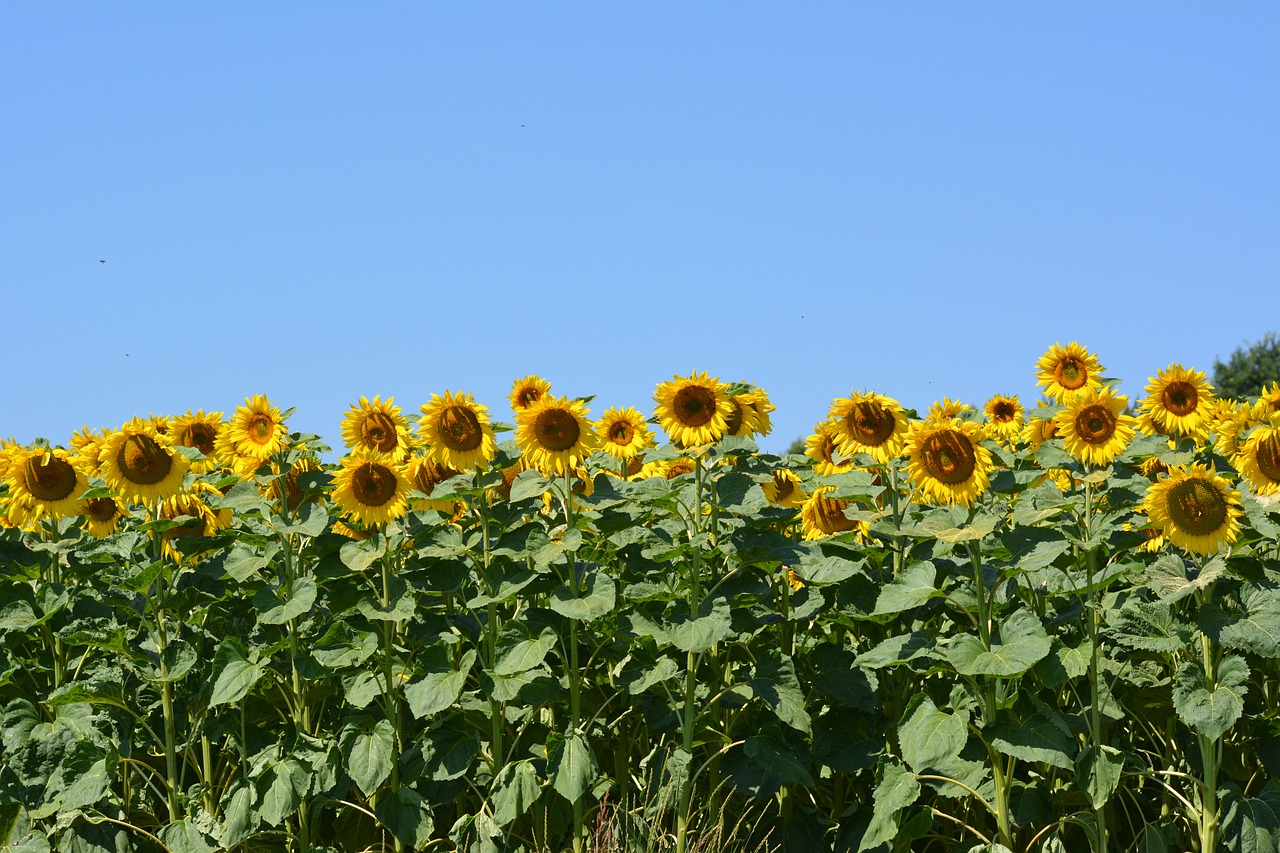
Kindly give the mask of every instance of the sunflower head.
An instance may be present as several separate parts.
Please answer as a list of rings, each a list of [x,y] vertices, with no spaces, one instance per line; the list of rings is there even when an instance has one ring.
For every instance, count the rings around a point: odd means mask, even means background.
[[[828,476],[853,470],[853,463],[842,458],[845,455],[840,452],[838,442],[838,432],[835,423],[830,420],[815,425],[813,433],[805,440],[805,454],[815,461],[814,471],[819,475]]]
[[[161,506],[160,517],[169,520],[187,517],[188,521],[177,527],[170,528],[163,533],[163,552],[176,563],[185,559],[173,544],[174,539],[190,537],[207,537],[230,526],[233,512],[229,509],[212,510],[205,501],[206,497],[222,495],[216,488],[202,481],[194,481],[189,487],[165,500]]]
[[[1240,493],[1211,467],[1195,463],[1185,468],[1175,468],[1148,488],[1143,507],[1153,526],[1160,528],[1168,541],[1191,552],[1210,555],[1238,538],[1243,510]]]
[[[907,436],[905,451],[909,459],[908,475],[926,501],[937,504],[969,506],[989,487],[989,476],[993,463],[990,451],[981,445],[982,427],[976,423],[954,420],[947,423],[932,423],[924,421],[913,424]]]
[[[310,455],[302,455],[289,464],[287,473],[273,479],[267,484],[260,487],[260,493],[278,502],[283,498],[288,512],[296,512],[302,504],[322,501],[322,496],[317,493],[307,494],[298,481],[302,474],[321,470],[318,458]],[[278,465],[272,464],[271,471],[276,474],[280,470]]]
[[[205,473],[218,467],[218,456],[219,436],[224,426],[223,412],[206,413],[200,409],[194,414],[188,409],[186,414],[177,416],[172,419],[170,427],[170,436],[174,445],[195,448],[207,458],[191,464],[192,473]]]
[[[615,458],[621,460],[630,460],[635,458],[648,448],[654,446],[654,436],[641,414],[633,406],[625,409],[613,408],[606,410],[595,426],[601,448]]]
[[[437,485],[462,472],[441,465],[428,456],[413,457],[408,464],[406,473],[413,489],[430,496]],[[411,499],[410,504],[414,510],[423,510],[432,509],[452,517],[458,510],[457,502],[451,500]]]
[[[1100,467],[1108,464],[1124,451],[1134,436],[1137,426],[1137,419],[1123,413],[1129,399],[1122,395],[1115,395],[1110,387],[1097,389],[1091,388],[1072,397],[1056,417],[1058,428],[1067,452],[1086,464]]]
[[[160,436],[149,424],[135,421],[127,424],[104,441],[98,453],[102,479],[127,503],[150,503],[164,500],[178,493],[182,488],[184,476],[190,465],[186,457],[172,451],[169,437]]]
[[[1012,444],[1020,435],[1025,424],[1024,409],[1017,396],[997,395],[991,397],[983,406],[987,419],[987,433],[995,440],[1006,445]]]
[[[973,407],[958,400],[952,400],[944,396],[943,400],[933,403],[927,411],[924,420],[935,423],[944,423],[960,417],[965,413],[973,411]]]
[[[526,465],[548,476],[559,474],[570,468],[582,465],[599,444],[600,438],[587,417],[588,411],[581,400],[547,396],[516,415],[516,440]]]
[[[829,496],[830,492],[835,491],[833,486],[819,486],[802,505],[801,520],[803,535],[806,540],[816,540],[850,531],[856,531],[855,540],[862,542],[868,541],[870,532],[869,522],[847,519],[845,511],[849,506],[848,502]]]
[[[332,498],[344,515],[353,519],[360,525],[371,526],[388,523],[405,515],[408,507],[408,495],[412,488],[404,466],[382,455],[365,450],[358,450],[340,460],[339,470],[334,473],[332,481]]]
[[[238,407],[224,428],[229,448],[234,455],[264,461],[288,446],[290,438],[281,411],[262,395],[254,395],[245,399],[245,405]]]
[[[762,489],[767,501],[771,504],[791,508],[801,507],[809,497],[802,488],[799,478],[792,471],[785,469],[774,470],[772,477],[762,484]]]
[[[659,384],[654,394],[656,404],[655,413],[662,428],[672,442],[687,447],[710,444],[728,433],[728,421],[733,411],[728,394],[728,386],[704,372],[695,373],[688,377],[675,376],[672,381]]]
[[[743,395],[729,395],[730,412],[726,419],[726,435],[749,437],[756,435],[758,426],[758,414],[755,408],[743,399]]]
[[[771,413],[776,410],[776,406],[772,404],[765,392],[757,388],[739,395],[735,398],[743,405],[753,410],[755,417],[755,430],[754,435],[761,436],[768,436],[772,431]]]
[[[1172,364],[1152,378],[1146,388],[1147,396],[1141,403],[1141,411],[1149,417],[1159,433],[1176,437],[1192,437],[1202,441],[1206,436],[1215,401],[1213,390],[1204,372],[1186,369],[1179,364]]]
[[[461,472],[470,471],[488,464],[497,453],[497,442],[489,420],[487,407],[477,403],[470,393],[446,391],[442,397],[433,394],[430,402],[422,406],[418,427],[419,432],[428,445],[427,454],[441,465]]]
[[[1280,424],[1259,427],[1251,432],[1235,457],[1236,463],[1240,471],[1248,481],[1254,492],[1261,495],[1271,495],[1280,494]]]
[[[6,479],[9,486],[10,500],[24,505],[31,522],[44,518],[75,517],[80,513],[80,497],[88,488],[88,481],[83,472],[74,465],[68,452],[61,448],[36,447],[9,452]]]
[[[509,398],[510,406],[513,412],[517,413],[526,409],[550,393],[551,387],[550,383],[535,374],[514,380]]]
[[[1077,394],[1089,389],[1098,389],[1101,385],[1103,368],[1096,356],[1074,341],[1064,347],[1056,342],[1037,362],[1037,383],[1044,388],[1044,393],[1058,403],[1065,403]]]
[[[908,425],[905,413],[896,400],[876,393],[859,391],[845,398],[834,401],[829,412],[829,420],[833,424],[840,452],[847,456],[860,452],[869,454],[882,465],[900,454]]]
[[[407,420],[401,415],[401,409],[393,404],[394,398],[390,397],[384,403],[377,395],[372,401],[361,395],[357,404],[353,404],[343,419],[341,430],[345,446],[350,450],[363,449],[387,456],[393,461],[402,461],[407,457],[410,446],[410,438]]]
[[[127,507],[119,501],[111,497],[101,497],[84,500],[81,504],[81,514],[84,518],[86,531],[95,538],[103,538],[118,532],[120,520],[128,515]]]

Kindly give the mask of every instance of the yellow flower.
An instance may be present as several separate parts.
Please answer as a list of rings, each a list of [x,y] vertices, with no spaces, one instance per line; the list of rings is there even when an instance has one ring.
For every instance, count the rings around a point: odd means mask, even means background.
[[[340,460],[340,468],[332,476],[332,498],[342,512],[362,525],[372,526],[387,523],[404,515],[408,507],[408,495],[412,488],[403,466],[367,450],[358,450]]]
[[[1038,405],[1026,423],[1021,433],[1021,441],[1029,446],[1034,450],[1038,449],[1044,442],[1057,436],[1058,432],[1058,426],[1055,416],[1049,413],[1045,405]]]
[[[856,531],[856,541],[865,542],[869,539],[870,525],[865,521],[855,521],[846,517],[845,512],[850,503],[827,495],[835,489],[831,486],[819,486],[802,505],[801,520],[804,540],[817,540],[848,531]]]
[[[273,479],[266,486],[260,486],[260,493],[276,501],[280,501],[283,496],[287,501],[286,507],[289,512],[295,512],[302,504],[323,500],[317,492],[308,495],[298,483],[299,476],[305,473],[320,471],[321,467],[317,458],[307,455],[298,458],[290,464],[288,472],[284,476]],[[272,463],[271,468],[272,473],[278,473],[279,467]]]
[[[993,467],[991,452],[980,445],[982,427],[976,423],[954,420],[947,423],[920,422],[913,425],[907,436],[905,451],[908,457],[908,475],[926,501],[937,504],[970,506],[989,486],[989,474]]]
[[[1187,550],[1201,554],[1213,554],[1223,545],[1235,541],[1240,531],[1239,519],[1243,514],[1240,493],[1230,487],[1230,483],[1209,466],[1194,464],[1185,468],[1175,468],[1148,488],[1143,507],[1152,524],[1162,529],[1165,539]]]
[[[546,475],[560,474],[567,468],[581,465],[597,447],[599,439],[587,417],[588,411],[581,401],[570,401],[566,398],[546,396],[516,414],[516,439],[521,451],[522,458],[528,466]]]
[[[1260,427],[1252,431],[1235,458],[1235,462],[1240,471],[1247,479],[1255,493],[1262,495],[1280,494],[1280,425]]]
[[[430,402],[422,406],[418,427],[419,432],[428,444],[427,455],[441,465],[462,472],[470,471],[487,464],[496,455],[497,443],[489,420],[487,407],[477,404],[470,393],[445,391],[443,397],[433,394]]]
[[[834,401],[829,412],[829,420],[834,426],[839,451],[847,457],[860,452],[870,454],[877,462],[884,464],[901,453],[908,425],[905,413],[896,400],[876,393],[859,391],[845,398]]]
[[[793,591],[798,591],[804,587],[805,585],[803,581],[795,571],[788,569],[786,573],[786,577],[788,584]]]
[[[1064,347],[1056,342],[1037,362],[1037,381],[1045,390],[1045,394],[1058,403],[1064,403],[1077,394],[1088,389],[1101,388],[1101,376],[1103,369],[1096,356],[1088,352],[1084,347],[1073,341]]]
[[[745,395],[729,396],[730,410],[726,420],[726,435],[750,437],[758,434],[758,420],[759,416],[757,410],[744,399]]]
[[[246,398],[245,405],[237,407],[230,420],[220,432],[220,439],[224,437],[229,452],[223,453],[225,457],[237,456],[264,461],[288,446],[289,435],[280,410],[262,394]]]
[[[960,401],[954,401],[944,396],[942,401],[933,403],[928,410],[925,417],[925,421],[936,423],[945,423],[957,418],[966,412],[973,412],[973,407]]]
[[[414,489],[426,495],[428,499],[410,498],[410,505],[415,510],[435,510],[451,517],[457,515],[459,508],[459,502],[448,500],[433,500],[429,498],[438,484],[462,472],[441,465],[428,456],[412,458],[408,464],[407,476]]]
[[[987,419],[987,434],[995,440],[1006,445],[1011,445],[1021,434],[1025,422],[1024,409],[1017,396],[997,395],[992,396],[986,403],[984,409]]]
[[[595,426],[602,449],[618,460],[631,460],[648,448],[654,445],[654,436],[640,412],[632,406],[625,409],[613,408],[607,409]]]
[[[1203,440],[1207,433],[1207,427],[1214,401],[1213,391],[1204,372],[1186,369],[1176,363],[1158,372],[1157,377],[1150,378],[1146,390],[1148,395],[1141,403],[1142,411],[1149,414],[1161,433],[1169,435],[1196,437]]]
[[[1264,387],[1260,393],[1259,399],[1255,405],[1256,413],[1255,417],[1261,421],[1268,420],[1271,416],[1280,413],[1280,380]]]
[[[732,409],[725,384],[703,372],[687,377],[674,376],[673,381],[660,383],[654,394],[656,404],[655,413],[662,428],[672,442],[687,447],[708,444],[717,440],[726,434]]]
[[[128,510],[124,504],[110,497],[91,498],[82,502],[80,514],[85,518],[85,528],[90,535],[96,538],[103,538],[118,532],[120,520],[128,515]]]
[[[814,469],[818,475],[827,476],[846,472],[855,468],[851,461],[836,461],[837,454],[843,455],[838,449],[836,425],[830,421],[816,423],[813,433],[806,440],[805,454],[816,462]]]
[[[755,430],[755,435],[767,437],[772,431],[771,413],[776,410],[776,406],[772,404],[764,390],[757,389],[738,395],[736,399],[742,404],[754,410],[756,423]]]
[[[762,484],[762,489],[768,502],[775,505],[793,508],[801,507],[809,497],[803,489],[797,476],[788,469],[780,469],[775,471],[770,479]]]
[[[102,444],[99,454],[102,478],[126,503],[149,503],[167,499],[180,491],[189,463],[185,457],[172,451],[168,439],[155,432],[153,427],[143,422],[131,422],[109,436]]]
[[[217,443],[219,435],[224,426],[223,412],[206,413],[201,409],[194,414],[188,409],[186,414],[173,417],[170,427],[170,435],[175,445],[195,448],[207,458],[191,464],[192,473],[204,473],[214,469],[218,463]]]
[[[172,545],[173,539],[187,537],[208,537],[230,526],[233,512],[229,509],[212,510],[202,497],[221,494],[216,488],[202,481],[195,481],[186,489],[166,499],[161,506],[160,513],[162,519],[173,520],[188,516],[188,521],[180,526],[164,530],[162,549],[165,555],[176,562],[181,562],[184,556]]]
[[[10,500],[23,504],[31,522],[44,518],[75,517],[80,513],[80,497],[88,488],[88,481],[84,474],[73,465],[69,454],[65,449],[38,447],[10,452],[6,479],[9,485]]]
[[[536,374],[514,380],[509,398],[511,409],[515,413],[525,410],[548,394],[551,389],[551,384]]]
[[[1121,454],[1135,435],[1136,419],[1124,413],[1128,397],[1114,394],[1111,388],[1089,389],[1071,397],[1068,405],[1057,414],[1058,433],[1062,436],[1066,451],[1086,464],[1102,467]]]
[[[393,462],[403,461],[408,456],[410,441],[407,420],[401,415],[401,409],[393,404],[394,396],[383,402],[378,395],[372,401],[361,395],[357,404],[352,405],[342,421],[341,430],[345,446],[350,450],[365,449],[385,455]]]

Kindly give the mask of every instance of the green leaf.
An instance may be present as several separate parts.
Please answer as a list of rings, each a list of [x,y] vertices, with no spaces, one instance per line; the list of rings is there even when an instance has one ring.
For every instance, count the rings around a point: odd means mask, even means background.
[[[774,724],[767,724],[747,737],[744,749],[747,756],[759,766],[785,783],[799,784],[808,787],[815,787],[816,784],[809,771],[806,750],[801,753],[806,760],[802,762],[796,750],[785,738],[781,729]]]
[[[1219,641],[1225,648],[1240,649],[1267,659],[1280,659],[1280,589],[1255,589],[1246,600],[1246,615],[1234,619],[1222,628],[1219,635]]]
[[[945,652],[948,660],[960,675],[985,675],[1008,678],[1021,675],[1050,652],[1052,644],[1039,619],[1032,611],[1024,609],[1015,612],[1000,623],[1000,641],[993,640],[989,652],[977,636],[964,634],[953,637]]]
[[[1087,794],[1094,809],[1102,808],[1119,785],[1123,764],[1123,754],[1115,747],[1094,745],[1089,747],[1078,756],[1075,763],[1077,785]]]
[[[1248,689],[1249,668],[1244,658],[1237,655],[1228,655],[1218,665],[1216,683],[1211,683],[1200,660],[1185,661],[1178,669],[1173,685],[1173,705],[1178,714],[1189,727],[1211,741],[1216,741],[1240,719],[1244,708],[1244,697]]]
[[[480,753],[481,747],[479,735],[464,722],[451,715],[443,718],[420,736],[418,742],[423,758],[426,778],[436,781],[446,781],[458,778],[471,770],[472,763]]]
[[[840,557],[824,557],[818,556],[813,558],[806,557],[798,566],[793,567],[797,574],[805,584],[825,585],[838,583],[859,573],[863,564]]]
[[[1133,599],[1125,604],[1113,626],[1107,631],[1119,642],[1134,649],[1172,654],[1179,651],[1191,641],[1193,626],[1178,619],[1169,603],[1161,601],[1144,602],[1138,599]]]
[[[174,853],[212,853],[216,848],[196,827],[191,818],[167,825],[158,832],[157,836],[166,847]]]
[[[1235,853],[1276,853],[1280,848],[1280,781],[1269,779],[1256,797],[1244,797],[1234,785],[1229,785],[1221,798],[1222,814],[1221,823],[1222,829],[1220,841],[1223,849]]]
[[[298,511],[300,518],[297,522],[278,525],[277,530],[283,534],[299,534],[315,538],[323,533],[328,523],[328,514],[323,504],[309,501],[302,504]]]
[[[277,826],[290,816],[296,812],[310,785],[310,777],[305,766],[297,758],[289,757],[279,761],[272,763],[258,782],[261,799],[260,816],[269,826]]]
[[[370,539],[363,541],[350,541],[343,544],[340,550],[340,559],[347,568],[354,572],[360,573],[364,571],[378,559],[383,553],[382,549],[375,546]]]
[[[265,673],[265,668],[258,664],[250,662],[241,643],[235,637],[229,637],[220,644],[213,661],[213,673],[214,681],[209,703],[210,707],[237,702],[241,700]]]
[[[541,792],[536,770],[531,761],[519,761],[503,767],[497,778],[491,803],[493,811],[493,818],[498,827],[504,827],[528,811],[539,796]]]
[[[139,593],[145,593],[149,591],[154,583],[163,573],[166,567],[164,561],[156,561],[136,569],[121,580],[120,585],[125,589]]]
[[[666,632],[672,644],[682,651],[689,652],[705,651],[727,637],[732,628],[730,607],[727,601],[720,599],[712,603],[709,612],[704,604],[704,615],[693,619],[685,618],[667,626]]]
[[[363,731],[349,727],[343,738],[341,749],[348,775],[367,796],[372,795],[391,772],[395,758],[395,732],[390,720],[382,719],[377,722],[372,729]]]
[[[873,811],[872,818],[857,848],[857,853],[875,849],[897,837],[900,812],[915,802],[921,793],[921,787],[914,774],[895,758],[889,758],[884,765],[873,795]]]
[[[230,797],[223,800],[223,820],[218,829],[217,839],[224,848],[233,848],[252,834],[258,826],[259,818],[254,808],[256,796],[254,789],[247,785],[242,785],[233,792]]]
[[[118,759],[114,749],[105,754],[101,748],[86,740],[78,740],[68,749],[55,773],[49,778],[48,789],[57,792],[57,798],[61,812],[94,805],[108,794]]]
[[[588,573],[584,579],[584,585],[580,596],[574,597],[568,586],[561,586],[552,592],[549,608],[567,618],[583,621],[592,621],[613,611],[616,601],[616,585],[611,577],[598,569]]]
[[[857,666],[866,669],[874,669],[905,664],[922,657],[927,657],[935,649],[935,641],[931,635],[924,631],[916,631],[909,634],[897,635],[887,639],[859,655],[856,660]]]
[[[791,659],[775,651],[754,667],[748,682],[754,694],[772,709],[782,722],[808,735],[812,733],[810,717],[805,708],[804,696]]]
[[[283,588],[279,597],[269,589],[260,590],[254,597],[253,603],[259,614],[258,619],[259,624],[284,624],[309,612],[314,604],[317,596],[317,588],[314,580],[305,577],[294,579]]]
[[[549,759],[548,770],[554,790],[571,803],[577,802],[591,786],[599,772],[596,759],[584,735],[578,731],[574,731],[559,741]]]
[[[258,554],[253,548],[238,542],[233,544],[221,562],[223,571],[237,582],[243,583],[255,575],[260,570],[270,564],[270,553]]]
[[[975,517],[971,522],[957,524],[948,514],[930,515],[921,520],[920,526],[939,540],[951,544],[979,540],[992,533],[1000,519],[994,515],[985,513]]]
[[[931,562],[918,562],[909,566],[894,580],[881,588],[874,610],[874,614],[892,614],[917,607],[942,594],[934,585],[937,573],[936,567]]]
[[[632,656],[626,660],[617,676],[619,682],[631,695],[639,695],[651,687],[676,675],[680,669],[675,661],[668,657],[640,659],[633,650]]]
[[[37,624],[37,618],[33,609],[32,603],[24,600],[15,600],[0,608],[0,634],[9,631],[23,631]],[[6,595],[17,594],[7,590]]]
[[[197,661],[197,654],[194,648],[184,640],[171,640],[160,657],[164,665],[164,669],[157,663],[146,677],[149,682],[155,683],[174,682],[179,680],[193,668]]]
[[[946,713],[937,708],[930,697],[924,694],[917,694],[909,703],[898,726],[898,737],[903,759],[917,773],[923,773],[930,769],[944,765],[958,758],[968,739],[968,715]]]
[[[508,676],[527,671],[541,664],[550,650],[555,646],[557,639],[554,629],[546,628],[537,636],[533,636],[529,628],[521,623],[510,623],[503,627],[498,642],[498,655],[494,670],[495,675]]]
[[[1026,761],[1046,763],[1067,770],[1073,769],[1074,762],[1070,754],[1075,751],[1072,739],[1054,722],[1039,714],[1035,714],[1016,727],[1001,727],[990,733],[989,742],[1000,752]]]
[[[1214,557],[1203,569],[1198,570],[1182,557],[1174,554],[1166,554],[1149,566],[1146,573],[1145,584],[1165,602],[1172,603],[1207,587],[1226,573],[1227,567],[1225,560],[1220,556]]]
[[[476,651],[468,650],[463,657],[457,670],[453,669],[431,672],[405,687],[405,696],[411,711],[415,717],[421,719],[443,711],[456,703],[476,658]]]
[[[379,797],[375,811],[379,821],[385,827],[404,845],[412,850],[420,849],[428,843],[433,832],[434,826],[429,805],[414,789],[400,787],[392,794],[387,794]]]
[[[551,481],[541,476],[536,471],[528,470],[518,474],[512,483],[509,501],[513,503],[518,502],[534,497],[540,497],[551,489]]]
[[[385,606],[369,597],[362,597],[356,601],[356,610],[371,621],[385,621],[399,624],[412,618],[417,607],[413,590],[403,578],[393,577],[390,584],[388,604]]]
[[[360,665],[378,650],[378,635],[374,632],[355,631],[347,622],[338,621],[333,623],[325,633],[312,647],[312,657],[322,666],[328,669],[340,669]]]

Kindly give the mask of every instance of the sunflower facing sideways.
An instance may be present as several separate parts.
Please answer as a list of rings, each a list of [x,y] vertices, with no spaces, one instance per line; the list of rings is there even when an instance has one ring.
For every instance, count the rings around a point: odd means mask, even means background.
[[[933,504],[969,506],[989,488],[989,476],[993,463],[990,451],[981,445],[982,427],[977,423],[954,420],[947,423],[918,422],[912,425],[906,439],[904,451],[908,458],[908,475],[925,500]]]
[[[672,381],[659,384],[654,394],[655,413],[663,430],[672,442],[687,447],[710,444],[724,436],[728,429],[728,420],[733,410],[727,392],[727,386],[705,372],[695,373],[688,377],[674,376]]]
[[[126,506],[116,499],[110,497],[89,498],[82,502],[80,514],[85,518],[85,530],[94,538],[104,538],[119,532],[119,521],[129,514]]]
[[[817,540],[849,531],[856,531],[856,539],[861,542],[868,541],[870,528],[869,522],[852,520],[846,517],[845,511],[849,506],[848,502],[828,496],[835,488],[831,486],[820,486],[803,504],[801,510],[801,521],[804,540]]]
[[[1103,369],[1096,356],[1074,341],[1064,347],[1056,342],[1037,362],[1037,381],[1044,389],[1044,393],[1058,403],[1063,403],[1084,390],[1101,387],[1101,376]]]
[[[218,489],[202,481],[195,481],[187,488],[164,501],[160,509],[160,516],[166,520],[188,519],[185,523],[164,531],[162,549],[165,555],[176,562],[181,562],[184,558],[182,554],[173,544],[175,539],[191,537],[208,537],[230,526],[233,514],[231,509],[212,510],[204,500],[210,496],[222,496]]]
[[[514,381],[509,398],[510,406],[514,414],[526,409],[550,393],[551,387],[549,382],[537,375],[533,374]]]
[[[195,448],[207,458],[192,463],[191,468],[193,473],[205,473],[217,467],[218,461],[217,446],[219,434],[224,426],[223,413],[198,411],[194,414],[188,409],[187,414],[172,417],[169,435],[175,445]]]
[[[151,426],[142,422],[131,422],[112,434],[103,442],[99,454],[101,477],[126,503],[150,503],[171,497],[182,489],[184,475],[189,468],[188,459],[172,450],[168,439],[159,435]]]
[[[1091,388],[1075,396],[1057,415],[1058,432],[1068,453],[1087,464],[1099,467],[1107,465],[1123,452],[1135,434],[1137,419],[1123,413],[1129,398],[1115,394],[1110,387],[1099,389]]]
[[[774,470],[772,477],[761,485],[766,500],[771,504],[791,508],[799,508],[808,500],[809,496],[802,488],[800,480],[792,471],[785,469]]]
[[[884,464],[901,453],[908,426],[906,414],[896,400],[876,393],[859,391],[832,403],[828,418],[833,423],[840,452],[848,457],[859,452],[871,455],[877,462]]]
[[[233,455],[262,462],[285,448],[289,442],[288,431],[279,408],[275,406],[263,395],[254,395],[246,398],[245,405],[237,408],[221,433],[220,438],[225,437],[225,443]]]
[[[403,466],[368,450],[358,450],[340,460],[340,467],[332,475],[332,497],[339,509],[362,526],[371,526],[388,523],[405,515],[408,507],[408,496],[413,487]]]
[[[838,453],[837,428],[833,422],[826,421],[815,424],[814,431],[805,441],[805,454],[815,462],[814,471],[821,476],[829,476],[853,470],[853,462],[845,461],[836,462],[836,457]]]
[[[588,411],[580,400],[571,401],[564,397],[546,396],[517,414],[516,440],[526,465],[548,476],[561,474],[567,469],[582,465],[586,459],[597,447],[600,439],[587,417]]]
[[[488,408],[476,402],[470,393],[446,391],[443,396],[433,394],[430,402],[421,406],[421,416],[418,423],[418,432],[428,444],[427,455],[441,465],[464,473],[487,464],[496,455],[497,443],[488,416]]]
[[[1214,407],[1214,392],[1204,372],[1186,369],[1175,363],[1157,373],[1146,387],[1148,396],[1140,403],[1142,412],[1149,416],[1157,432],[1165,435],[1191,437],[1203,440],[1207,434],[1209,420]]]
[[[384,455],[392,462],[401,462],[409,455],[410,439],[407,420],[401,415],[401,409],[393,404],[394,398],[390,397],[384,403],[377,395],[372,401],[361,395],[357,404],[352,405],[342,421],[341,430],[345,446],[350,450],[363,449]]]
[[[1235,541],[1240,531],[1239,519],[1243,514],[1240,492],[1232,488],[1230,483],[1208,465],[1193,464],[1185,468],[1175,468],[1148,488],[1143,507],[1153,526],[1160,528],[1168,541],[1189,551],[1204,555],[1215,553],[1223,545]]]
[[[1241,445],[1238,453],[1234,459],[1235,464],[1257,494],[1262,495],[1280,494],[1280,418],[1276,418],[1276,425],[1263,426],[1253,430]]]
[[[620,461],[629,461],[654,445],[654,436],[640,412],[633,407],[624,408],[608,408],[596,423],[596,431],[600,441],[601,449]]]
[[[1057,437],[1058,431],[1056,416],[1050,408],[1041,403],[1032,411],[1031,416],[1027,419],[1020,436],[1022,443],[1029,445],[1033,451],[1039,448],[1044,442]]]
[[[28,522],[46,518],[74,517],[80,514],[80,497],[90,488],[85,474],[74,465],[68,452],[61,448],[36,447],[8,452],[7,480],[10,500],[26,507]]]

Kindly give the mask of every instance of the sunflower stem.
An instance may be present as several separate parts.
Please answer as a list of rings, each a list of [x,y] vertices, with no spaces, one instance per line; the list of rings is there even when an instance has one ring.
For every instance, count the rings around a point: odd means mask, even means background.
[[[397,798],[400,786],[399,771],[399,761],[402,750],[401,741],[401,715],[394,670],[395,623],[389,620],[384,623],[384,649],[383,664],[386,693],[385,701],[388,714],[393,727],[393,753],[389,784],[389,793],[394,802]],[[384,525],[385,550],[381,564],[382,572],[381,583],[381,606],[384,612],[390,610],[391,541],[392,537]],[[394,846],[396,853],[403,853],[404,843],[395,835]]]
[[[489,669],[494,672],[497,662],[498,624],[499,616],[496,601],[492,598],[494,591],[491,585],[490,576],[491,553],[489,525],[489,492],[482,489],[479,504],[482,538],[482,562],[481,566],[482,582],[490,597],[485,625],[485,638]],[[496,777],[503,754],[504,710],[502,703],[490,697],[491,755],[491,771]]]
[[[701,531],[702,519],[702,496],[704,473],[701,456],[695,456],[695,481],[694,516],[690,524],[690,538],[694,546],[690,560],[689,613],[691,619],[696,619],[701,608],[701,545],[698,535]],[[688,651],[686,661],[684,706],[682,722],[682,745],[685,760],[691,768],[694,736],[697,658],[693,651]],[[677,853],[684,853],[692,798],[692,778],[682,779],[678,803],[676,849]]]
[[[581,682],[582,676],[579,665],[578,634],[578,619],[569,618],[569,646],[570,668],[568,678],[570,686],[571,730],[577,736],[581,723]],[[566,523],[566,534],[575,529],[576,521],[574,516],[571,479],[567,465],[562,472]],[[583,824],[584,820],[582,797],[580,795],[573,803],[574,830],[573,835],[573,853],[581,853],[584,842]],[[579,585],[573,551],[566,550],[571,595],[575,600],[579,595]]]
[[[1086,619],[1090,645],[1090,660],[1088,673],[1090,684],[1090,711],[1089,715],[1090,737],[1099,756],[1103,747],[1102,736],[1102,713],[1099,683],[1101,676],[1100,650],[1098,645],[1100,594],[1095,588],[1096,558],[1091,542],[1092,524],[1093,482],[1086,477],[1083,526],[1085,545],[1085,560],[1087,584],[1086,594],[1087,598]],[[1104,804],[1094,810],[1098,842],[1098,853],[1106,853],[1108,845],[1106,814],[1106,808]]]

